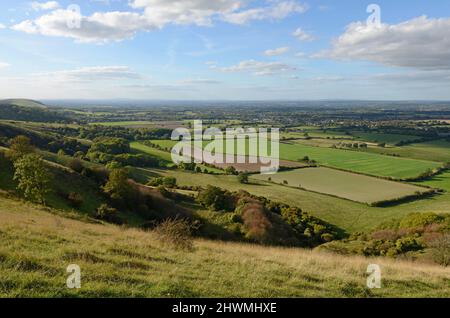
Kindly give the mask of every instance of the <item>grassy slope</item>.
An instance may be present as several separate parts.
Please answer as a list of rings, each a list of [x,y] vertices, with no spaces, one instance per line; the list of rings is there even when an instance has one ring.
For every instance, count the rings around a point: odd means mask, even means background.
[[[0,249],[0,297],[207,297],[363,297],[367,296],[384,297],[450,297],[450,278],[448,270],[436,266],[377,258],[349,257],[297,249],[270,248],[250,245],[196,240],[194,252],[176,251],[162,246],[151,233],[107,225],[91,224],[64,218],[28,204],[1,198],[0,203],[0,235],[2,242]],[[382,271],[382,289],[368,290],[365,286],[367,266],[372,263],[380,264]],[[82,271],[82,288],[78,290],[66,289],[66,269],[69,264],[78,264]]]
[[[15,106],[23,107],[40,108],[45,109],[48,107],[47,106],[37,101],[25,99],[9,99],[5,100],[0,100],[0,104],[14,105]]]
[[[244,185],[239,183],[237,177],[233,176],[220,176],[190,173],[177,170],[160,170],[134,169],[134,175],[138,180],[143,182],[150,176],[171,176],[175,177],[180,185],[191,185],[206,186],[210,184],[234,191],[242,189],[246,190],[253,194],[266,197],[279,202],[284,202],[301,208],[326,221],[336,225],[350,232],[356,231],[369,230],[386,221],[395,218],[400,218],[414,212],[425,212],[450,213],[450,194],[446,193],[441,195],[404,204],[392,207],[382,208],[370,207],[365,204],[353,202],[346,200],[329,196],[274,184],[264,183],[256,183]]]

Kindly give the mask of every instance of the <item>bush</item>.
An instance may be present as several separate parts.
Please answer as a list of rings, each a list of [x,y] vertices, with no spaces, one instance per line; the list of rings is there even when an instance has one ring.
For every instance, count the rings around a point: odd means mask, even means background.
[[[269,243],[269,232],[272,226],[272,225],[266,214],[266,212],[263,205],[259,203],[249,203],[243,208],[242,218],[243,220],[247,238],[260,243]]]
[[[82,172],[84,168],[83,164],[81,160],[77,158],[74,158],[69,162],[68,167],[72,170],[78,173],[80,173]]]
[[[67,200],[68,200],[70,205],[75,208],[79,208],[84,202],[84,200],[81,194],[74,192],[70,192],[67,196]]]
[[[107,204],[103,204],[97,209],[95,217],[96,219],[117,224],[121,224],[123,223],[121,218],[120,218],[118,210],[114,208],[109,207]]]
[[[203,206],[210,208],[216,211],[233,211],[236,207],[236,200],[231,194],[226,191],[214,186],[209,185],[208,187],[200,192],[197,199]]]
[[[193,250],[194,244],[192,234],[196,227],[187,220],[185,219],[167,219],[161,223],[155,228],[154,232],[158,237],[159,240],[165,245],[181,250],[185,250],[189,251]]]
[[[238,177],[238,181],[242,184],[248,184],[249,182],[249,178],[247,174],[239,174]]]
[[[450,264],[450,234],[445,234],[439,236],[432,241],[429,245],[432,248],[431,252],[433,260],[437,263],[444,266],[449,266]]]

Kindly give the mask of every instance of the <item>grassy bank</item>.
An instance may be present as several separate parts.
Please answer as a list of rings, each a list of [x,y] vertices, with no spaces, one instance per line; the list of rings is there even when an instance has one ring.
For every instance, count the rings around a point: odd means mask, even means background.
[[[41,297],[45,296],[58,297],[205,297],[372,297],[450,297],[450,275],[448,270],[437,266],[378,258],[346,257],[298,249],[271,248],[244,244],[225,243],[200,240],[195,242],[195,249],[190,253],[163,247],[152,233],[106,225],[88,223],[66,218],[25,203],[2,198],[0,202],[0,235],[2,242],[0,249],[0,297]],[[372,263],[380,264],[382,271],[382,289],[370,290],[365,287],[367,266]],[[82,288],[78,290],[66,289],[66,269],[69,264],[78,264],[82,271]]]

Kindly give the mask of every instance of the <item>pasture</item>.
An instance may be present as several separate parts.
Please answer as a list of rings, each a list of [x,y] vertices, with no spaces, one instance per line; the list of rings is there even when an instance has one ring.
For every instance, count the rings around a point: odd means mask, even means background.
[[[391,134],[387,133],[383,133],[369,132],[370,133],[361,132],[355,131],[357,132],[351,131],[352,136],[353,136],[359,140],[372,142],[377,143],[397,144],[398,142],[405,141],[411,141],[419,139],[420,137],[412,135]]]
[[[280,143],[280,156],[282,159],[295,161],[308,156],[310,160],[316,160],[319,164],[331,167],[375,176],[390,177],[398,179],[403,179],[416,177],[427,170],[439,167],[441,164],[429,161],[380,155],[371,153],[340,149],[318,147],[308,146],[297,143]]]
[[[400,147],[388,147],[384,148],[376,147],[370,147],[363,151],[381,154],[398,155],[404,157],[440,162],[450,162],[450,142],[443,140],[437,140],[428,142],[418,143],[407,145]]]
[[[412,185],[396,182],[381,179],[337,170],[323,167],[317,168],[307,168],[281,172],[274,175],[258,175],[252,176],[252,179],[268,181],[286,185],[292,187],[297,187],[312,191],[331,195],[350,200],[369,204],[380,201],[391,200],[408,196],[413,195],[417,192],[426,192],[428,189]]]
[[[418,183],[416,184],[430,186],[436,188],[444,190],[448,192],[450,192],[450,171],[447,171],[443,173],[435,176],[432,179],[424,181]],[[450,205],[449,207],[449,212],[450,210]]]
[[[300,161],[306,156],[322,165],[370,175],[395,178],[400,179],[414,178],[429,169],[433,169],[442,165],[440,163],[424,160],[386,156],[368,152],[310,146],[297,141],[291,142],[280,142],[280,159],[290,161]],[[171,149],[177,142],[170,140],[153,140],[152,142],[159,145],[164,148]],[[248,153],[248,142],[247,140],[245,152]],[[210,143],[210,141],[204,141],[203,145]],[[229,153],[228,149],[224,148],[226,153]],[[270,143],[268,143],[270,152]]]

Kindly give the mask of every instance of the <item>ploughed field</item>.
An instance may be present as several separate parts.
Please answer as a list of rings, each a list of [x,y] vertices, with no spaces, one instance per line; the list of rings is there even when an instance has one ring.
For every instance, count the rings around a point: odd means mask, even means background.
[[[258,180],[269,181],[287,186],[301,188],[312,191],[331,195],[350,200],[369,204],[381,201],[386,201],[401,198],[420,193],[429,191],[429,189],[408,184],[390,181],[382,179],[323,167],[311,168],[298,169],[290,171],[279,172],[273,175],[258,175],[252,176],[252,179]]]

